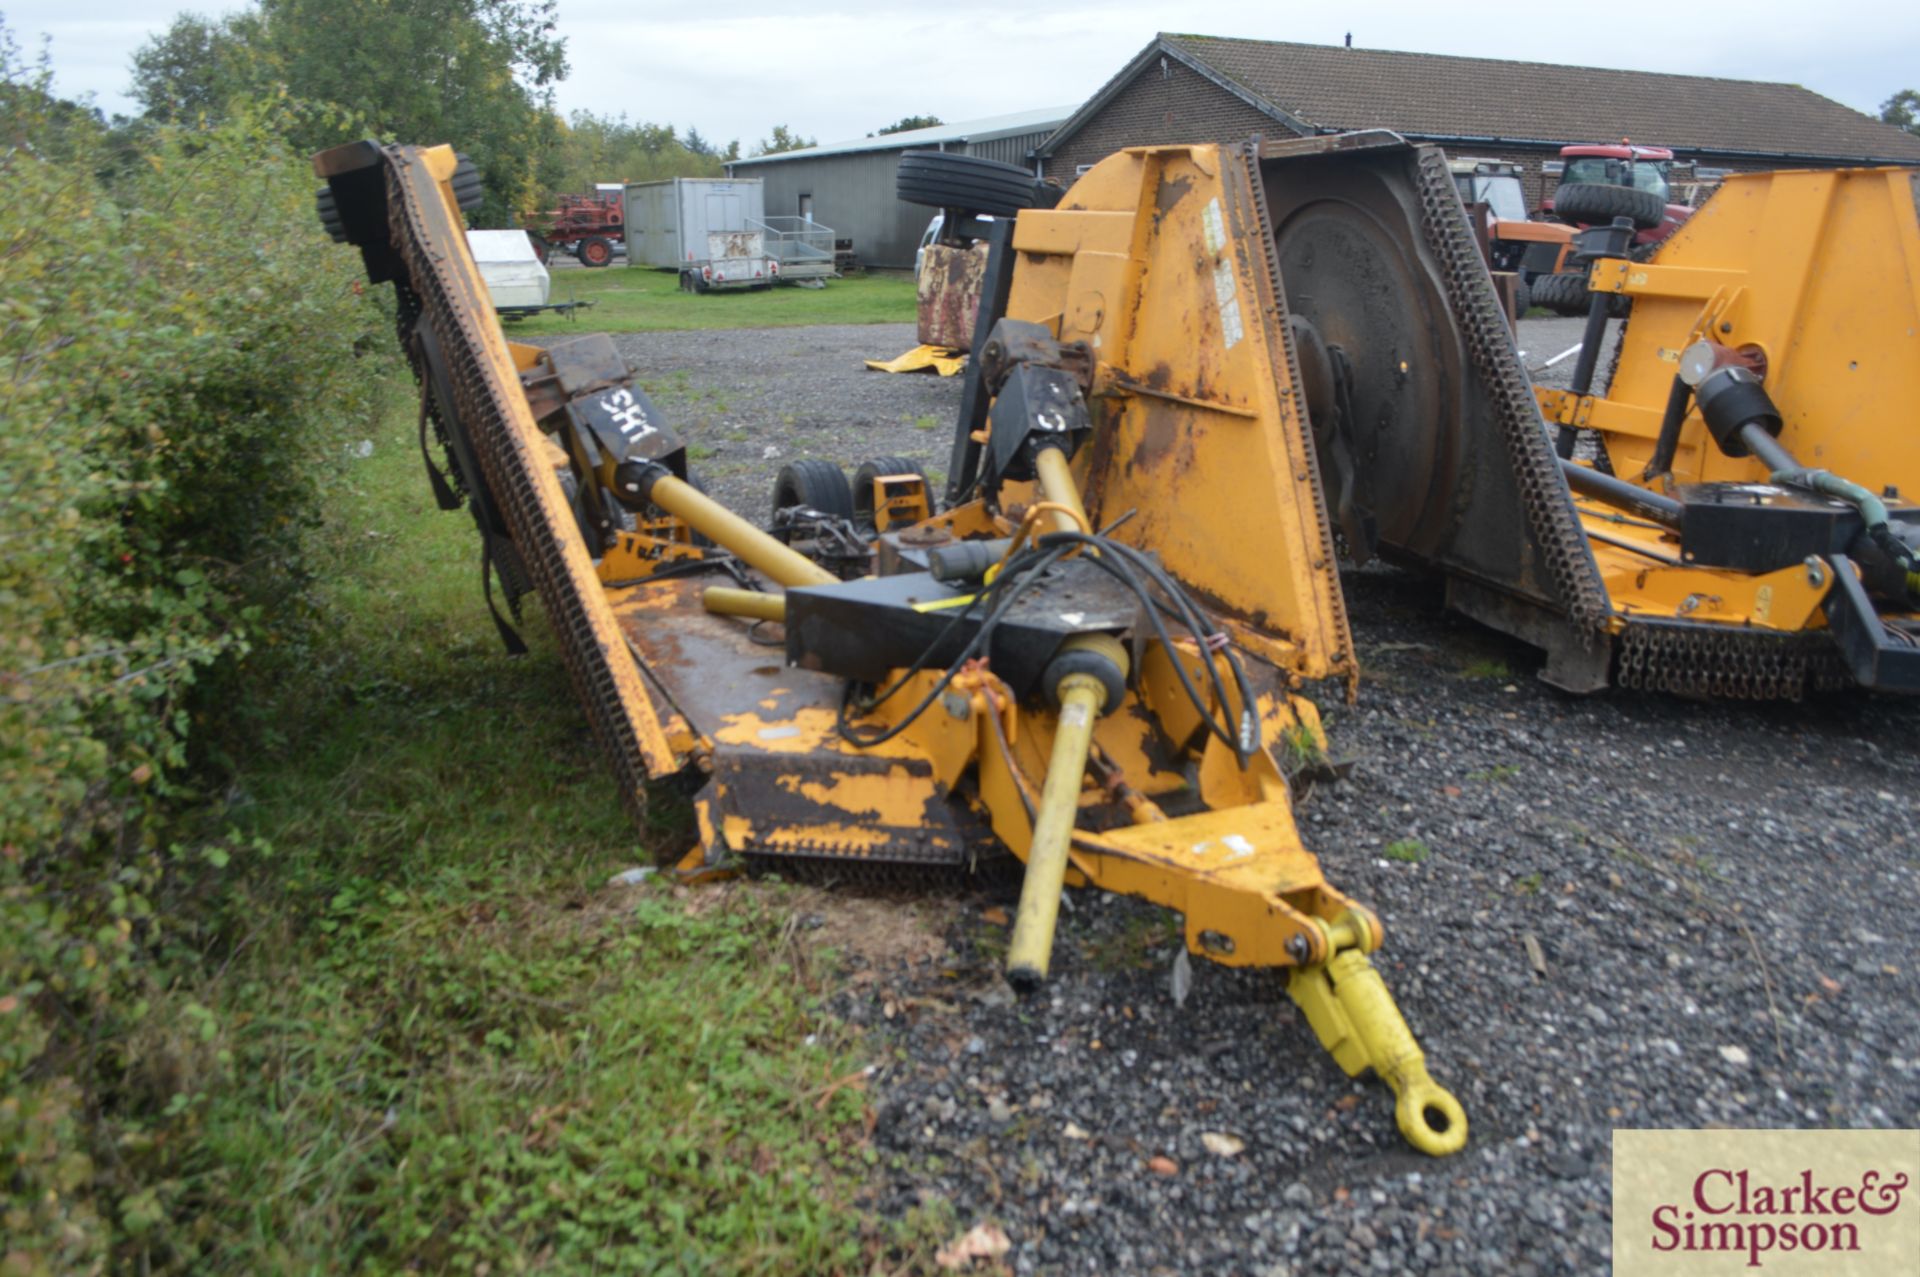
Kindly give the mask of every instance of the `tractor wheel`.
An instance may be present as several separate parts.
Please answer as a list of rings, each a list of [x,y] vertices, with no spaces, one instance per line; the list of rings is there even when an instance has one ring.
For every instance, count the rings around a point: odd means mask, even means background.
[[[784,466],[777,476],[773,497],[772,508],[775,515],[788,508],[803,506],[831,516],[851,518],[854,512],[853,497],[844,472],[831,462],[815,459],[802,459]]]
[[[1628,187],[1596,183],[1573,183],[1560,186],[1554,193],[1554,212],[1560,219],[1571,223],[1607,225],[1616,217],[1629,217],[1640,230],[1658,226],[1664,217],[1665,205],[1656,193]]]
[[[1516,276],[1514,284],[1515,300],[1515,312],[1516,318],[1524,318],[1533,305],[1532,289],[1523,277]]]
[[[609,265],[613,257],[613,247],[609,240],[599,236],[584,238],[579,244],[577,250],[578,259],[584,266],[597,268]]]
[[[923,467],[903,457],[889,455],[875,458],[863,463],[856,471],[852,487],[853,514],[857,522],[871,526],[875,520],[874,480],[879,476],[909,474],[917,475],[921,479],[929,498],[929,513],[933,512],[933,491]]]
[[[1037,180],[1025,168],[975,156],[910,150],[901,156],[896,175],[896,194],[901,201],[939,208],[950,208],[1008,218],[1035,205]]]
[[[1585,276],[1574,271],[1537,277],[1532,288],[1532,302],[1559,315],[1584,316],[1588,311],[1589,294]]]
[[[1587,276],[1578,270],[1537,277],[1532,289],[1532,302],[1562,316],[1585,317],[1588,313],[1591,296],[1587,283]],[[1624,318],[1629,313],[1630,301],[1625,295],[1615,294],[1610,297],[1608,313],[1611,318]]]

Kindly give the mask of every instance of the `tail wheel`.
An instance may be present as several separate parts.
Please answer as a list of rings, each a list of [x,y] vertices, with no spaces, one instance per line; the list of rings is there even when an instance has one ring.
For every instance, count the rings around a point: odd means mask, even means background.
[[[934,512],[933,489],[922,466],[903,457],[890,455],[874,458],[862,464],[856,471],[852,487],[853,515],[858,522],[870,525],[875,522],[875,505],[874,480],[881,476],[909,474],[917,476],[921,481],[928,497],[929,514]]]
[[[588,267],[605,267],[611,263],[613,256],[613,247],[610,241],[601,236],[593,236],[581,240],[577,250],[577,256],[581,263]]]
[[[831,462],[815,459],[802,459],[783,467],[777,476],[771,509],[776,517],[783,510],[804,506],[831,516],[850,518],[854,515],[853,495],[843,471]]]

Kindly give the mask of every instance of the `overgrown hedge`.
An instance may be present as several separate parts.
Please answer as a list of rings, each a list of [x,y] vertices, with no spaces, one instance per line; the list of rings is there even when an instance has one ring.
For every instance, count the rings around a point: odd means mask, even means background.
[[[357,255],[330,246],[315,226],[308,166],[280,145],[267,118],[239,119],[213,129],[115,133],[45,97],[44,84],[0,51],[0,281],[0,1144],[5,1272],[85,1272],[180,1252],[141,1238],[178,1214],[196,1094],[218,1078],[211,1013],[168,991],[188,965],[219,960],[218,882],[236,858],[260,853],[220,832],[220,752],[246,746],[258,665],[276,651],[292,660],[309,619],[302,547],[337,465],[374,406],[389,370],[380,313],[358,284]]]

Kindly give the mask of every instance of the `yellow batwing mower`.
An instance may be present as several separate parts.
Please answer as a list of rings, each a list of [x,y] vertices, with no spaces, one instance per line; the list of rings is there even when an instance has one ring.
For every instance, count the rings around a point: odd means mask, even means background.
[[[1920,220],[1914,169],[1785,172],[1735,176],[1646,262],[1630,257],[1635,228],[1626,218],[1582,232],[1574,245],[1592,290],[1585,334],[1570,390],[1532,389],[1479,266],[1453,231],[1443,158],[1383,132],[1258,147],[1283,283],[1335,523],[1354,558],[1379,555],[1445,572],[1450,606],[1546,649],[1545,680],[1581,693],[1616,683],[1712,697],[1793,698],[1821,686],[1920,691],[1920,616],[1915,616],[1920,510],[1906,494],[1920,493]],[[1626,298],[1631,309],[1605,393],[1594,390],[1608,317]]]
[[[1319,1038],[1351,1075],[1370,1067],[1395,1090],[1397,1124],[1413,1145],[1437,1156],[1465,1145],[1467,1116],[1428,1075],[1421,1050],[1368,957],[1384,939],[1378,918],[1332,886],[1300,839],[1274,743],[1323,741],[1304,681],[1354,677],[1353,659],[1255,156],[1212,146],[1128,152],[1095,168],[1065,205],[997,224],[993,285],[1012,304],[984,307],[956,443],[958,499],[936,515],[925,478],[889,458],[862,468],[857,502],[838,467],[806,462],[784,471],[770,531],[726,511],[692,484],[681,442],[603,336],[537,349],[504,340],[465,244],[452,150],[359,143],[316,156],[322,221],[399,295],[400,337],[422,385],[422,439],[438,436],[449,473],[429,462],[443,504],[469,503],[507,593],[538,592],[599,743],[635,809],[652,783],[693,779],[700,841],[681,866],[691,876],[755,867],[826,879],[952,875],[1015,857],[1026,867],[1007,976],[1024,989],[1046,977],[1061,884],[1094,885],[1180,910],[1190,951],[1227,966],[1280,968]]]

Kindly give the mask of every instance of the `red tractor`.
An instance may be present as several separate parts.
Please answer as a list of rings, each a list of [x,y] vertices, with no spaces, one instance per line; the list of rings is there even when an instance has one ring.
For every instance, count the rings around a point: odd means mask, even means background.
[[[1606,224],[1619,215],[1631,218],[1639,229],[1635,245],[1653,245],[1670,236],[1693,210],[1686,205],[1673,202],[1670,174],[1674,159],[1672,150],[1623,142],[1618,144],[1583,144],[1563,146],[1560,153],[1565,165],[1555,192],[1542,208],[1562,221],[1578,225]]]
[[[1694,211],[1687,205],[1674,202],[1670,176],[1675,157],[1670,149],[1634,144],[1625,140],[1616,144],[1574,144],[1560,148],[1564,166],[1558,186],[1541,208],[1546,216],[1580,227],[1609,225],[1618,217],[1628,217],[1637,229],[1630,252],[1636,260],[1649,257]],[[1589,304],[1585,268],[1579,267],[1535,280],[1532,301],[1566,316],[1586,314]],[[1624,308],[1624,299],[1615,299],[1619,307]]]
[[[605,267],[613,261],[616,245],[622,242],[624,235],[623,186],[616,184],[599,184],[593,193],[585,195],[560,195],[559,208],[537,215],[547,225],[543,231],[529,231],[529,236],[544,263],[554,247],[570,252],[586,267]]]

